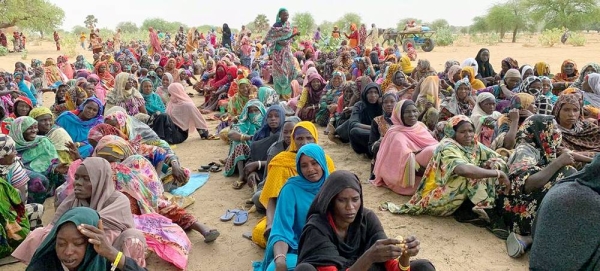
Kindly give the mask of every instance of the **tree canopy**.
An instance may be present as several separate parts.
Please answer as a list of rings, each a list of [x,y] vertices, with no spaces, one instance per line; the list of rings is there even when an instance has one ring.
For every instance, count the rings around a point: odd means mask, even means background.
[[[85,20],[84,23],[86,27],[90,29],[95,28],[98,23],[98,19],[93,15],[87,15]]]
[[[268,30],[270,26],[269,24],[269,20],[266,15],[262,14],[258,14],[257,16],[252,23],[253,29],[252,30],[259,33],[262,33]],[[251,28],[248,26],[247,26],[247,27]]]
[[[597,22],[600,14],[599,0],[526,0],[525,4],[531,11],[532,16],[537,22],[544,23],[544,28],[566,28],[579,30],[588,23],[593,21]]]
[[[179,28],[180,26],[184,26],[184,28],[188,28],[183,23],[177,22],[170,22],[160,18],[150,18],[143,21],[141,28],[147,30],[149,27],[153,27],[156,31],[157,30],[165,32],[176,32]]]
[[[39,31],[48,31],[56,29],[61,24],[64,19],[65,15],[63,10],[57,6],[45,0],[12,0],[10,1],[1,1],[0,10],[0,28],[4,28],[16,26]]]
[[[306,35],[313,31],[316,27],[315,21],[311,13],[306,12],[304,13],[297,13],[292,16],[291,20],[292,26],[297,27],[301,35]]]
[[[132,22],[121,22],[117,24],[116,29],[121,29],[122,32],[127,33],[133,33],[138,31],[139,30],[136,24]]]
[[[334,25],[338,26],[341,32],[347,31],[348,32],[351,24],[356,24],[357,28],[360,28],[360,26],[362,19],[360,15],[355,13],[345,13],[341,18],[334,22]]]

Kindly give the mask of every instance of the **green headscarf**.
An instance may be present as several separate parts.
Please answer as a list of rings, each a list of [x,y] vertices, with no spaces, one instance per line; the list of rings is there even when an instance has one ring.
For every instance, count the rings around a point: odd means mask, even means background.
[[[15,148],[22,158],[22,162],[28,167],[34,171],[40,173],[45,173],[52,164],[53,160],[58,158],[57,152],[51,141],[46,136],[36,136],[34,140],[30,141],[25,140],[23,133],[31,126],[38,123],[36,120],[28,116],[23,116],[14,120],[10,126],[9,131],[10,129],[9,135],[15,142]]]
[[[142,90],[141,93],[145,101],[145,107],[149,115],[152,115],[156,113],[156,112],[165,113],[166,108],[162,100],[158,94],[153,91],[149,94],[145,94]],[[140,83],[140,90],[144,82],[148,82],[152,84],[152,81],[148,78],[144,78]]]
[[[70,222],[78,226],[82,224],[91,225],[97,227],[100,219],[99,214],[93,209],[86,207],[76,207],[67,211],[61,216],[35,253],[32,258],[31,262],[25,271],[42,270],[62,270],[61,262],[56,254],[56,240],[59,228],[63,225]],[[87,246],[85,255],[83,260],[77,269],[78,271],[91,270],[106,270],[107,265],[107,260],[103,257],[97,254],[92,245],[88,244]]]
[[[283,11],[289,12],[288,11],[286,8],[280,8],[277,14],[276,19],[276,23],[280,23],[281,22],[280,15]]]
[[[234,124],[234,127],[238,129],[241,133],[252,136],[257,131],[261,128],[263,118],[266,117],[266,110],[264,106],[260,101],[256,99],[252,99],[247,103],[243,109],[241,114],[239,116],[239,120],[237,124]],[[249,107],[255,107],[259,109],[260,113],[256,114],[250,114],[248,111]]]

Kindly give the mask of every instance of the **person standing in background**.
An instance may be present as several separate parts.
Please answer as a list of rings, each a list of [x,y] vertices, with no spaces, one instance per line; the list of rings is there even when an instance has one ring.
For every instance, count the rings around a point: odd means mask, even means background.
[[[83,50],[84,49],[85,51],[85,44],[86,36],[84,32],[81,32],[80,37],[80,44]]]

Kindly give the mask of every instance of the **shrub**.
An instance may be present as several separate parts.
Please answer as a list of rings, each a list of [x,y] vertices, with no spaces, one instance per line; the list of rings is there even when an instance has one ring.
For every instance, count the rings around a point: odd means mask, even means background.
[[[568,43],[572,45],[573,46],[578,47],[585,46],[585,44],[587,41],[586,36],[580,33],[572,33],[570,37],[568,39]]]
[[[21,55],[21,59],[23,60],[27,60],[28,52],[26,49],[22,51]]]
[[[548,47],[552,47],[556,44],[560,43],[561,37],[563,33],[563,30],[556,28],[552,29],[548,29],[544,30],[538,38],[539,41],[542,46]]]
[[[452,31],[449,27],[443,27],[439,29],[438,30],[434,39],[436,45],[441,46],[448,46],[453,44],[455,40],[455,37],[453,32]]]
[[[1,46],[0,47],[0,56],[4,56],[8,55],[9,51],[8,48]]]

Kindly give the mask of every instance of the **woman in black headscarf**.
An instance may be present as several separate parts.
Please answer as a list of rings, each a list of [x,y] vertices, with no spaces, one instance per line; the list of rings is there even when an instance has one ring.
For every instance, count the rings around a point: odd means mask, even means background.
[[[370,158],[372,158],[372,153],[368,146],[372,122],[374,118],[383,114],[383,110],[380,102],[381,92],[379,85],[373,82],[366,85],[361,94],[361,101],[354,106],[350,119],[348,120],[349,136],[351,146],[354,151],[359,154],[365,154]]]
[[[496,79],[496,74],[490,62],[490,54],[489,49],[483,48],[479,50],[475,59],[478,65],[478,75],[481,76],[481,80],[488,86],[493,85]]]
[[[232,50],[231,43],[231,31],[227,23],[224,23],[222,29],[222,46],[230,50]]]
[[[600,155],[596,155],[593,161],[577,173],[566,178],[551,188],[544,198],[537,214],[533,230],[533,244],[531,249],[529,266],[531,270],[600,270],[600,229],[597,224],[600,219],[600,183],[598,179],[600,172]]]
[[[333,173],[326,180],[309,209],[308,219],[301,236],[299,246],[299,253],[296,271],[315,271],[319,268],[330,268],[334,270],[345,270],[352,267],[358,270],[410,270],[415,271],[428,270],[435,270],[434,266],[427,260],[410,261],[410,257],[418,255],[420,242],[413,236],[401,240],[391,239],[387,237],[379,220],[372,211],[363,207],[362,187],[357,176],[349,171],[340,170]]]

